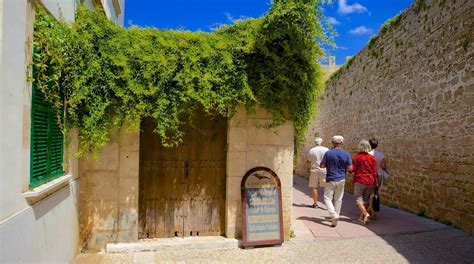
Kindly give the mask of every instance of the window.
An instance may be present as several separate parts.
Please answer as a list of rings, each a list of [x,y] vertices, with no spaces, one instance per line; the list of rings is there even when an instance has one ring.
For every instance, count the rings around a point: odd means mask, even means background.
[[[64,135],[58,122],[58,118],[63,111],[59,111],[55,108],[50,103],[45,100],[45,96],[36,86],[35,81],[33,81],[32,96],[31,127],[31,150],[30,165],[30,188],[33,188],[52,180],[63,175],[63,145]]]

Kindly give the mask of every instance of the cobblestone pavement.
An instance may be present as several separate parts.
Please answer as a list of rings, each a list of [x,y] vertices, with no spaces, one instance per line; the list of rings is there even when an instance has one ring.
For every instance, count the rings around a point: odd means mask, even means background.
[[[160,250],[153,252],[123,253],[109,254],[102,253],[90,254],[81,254],[75,259],[74,264],[93,263],[414,263],[474,263],[474,237],[464,232],[448,226],[392,208],[382,207],[380,219],[365,226],[353,220],[357,218],[357,210],[354,210],[353,198],[350,194],[345,195],[342,212],[343,218],[335,229],[328,226],[327,211],[308,207],[312,202],[306,180],[296,176],[294,180],[293,201],[293,227],[296,237],[280,246],[249,249],[233,248],[218,249]]]

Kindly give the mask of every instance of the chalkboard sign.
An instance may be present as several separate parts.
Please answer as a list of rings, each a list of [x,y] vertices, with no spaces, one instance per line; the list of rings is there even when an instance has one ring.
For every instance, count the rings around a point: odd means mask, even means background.
[[[283,243],[283,229],[281,195],[281,184],[279,179],[275,172],[268,168],[264,167],[257,167],[248,171],[245,175],[241,183],[243,224],[243,247],[251,247],[265,245],[277,245]]]

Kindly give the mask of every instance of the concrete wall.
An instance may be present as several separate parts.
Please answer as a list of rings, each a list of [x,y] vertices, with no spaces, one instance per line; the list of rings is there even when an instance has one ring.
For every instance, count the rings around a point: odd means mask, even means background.
[[[31,84],[27,82],[28,66],[31,62],[32,42],[31,44],[34,16],[34,10],[30,1],[24,0],[4,0],[0,2],[2,11],[1,22],[1,56],[0,65],[1,69],[0,88],[0,226],[0,263],[36,262],[71,262],[78,250],[78,237],[79,231],[76,201],[77,184],[74,180],[75,174],[75,166],[73,161],[66,169],[67,174],[72,175],[73,180],[69,183],[57,186],[50,191],[34,200],[28,200],[25,195],[29,193],[30,143]],[[45,190],[43,185],[37,189]]]
[[[63,19],[68,22],[75,22],[75,15],[76,5],[83,4],[90,9],[94,9],[93,0],[83,0],[85,1],[77,0],[40,0],[41,4],[47,8],[47,9],[55,18],[59,20]],[[124,8],[125,0],[118,0],[117,3],[119,3],[121,12],[118,16],[114,8],[113,1],[115,0],[100,0],[107,17],[122,27],[124,23]]]
[[[63,182],[51,181],[32,190],[29,189],[30,173],[30,161],[31,83],[27,82],[28,71],[32,54],[32,36],[34,16],[33,0],[0,0],[0,147],[0,263],[22,263],[26,262],[45,263],[71,263],[78,252],[79,246],[79,218],[77,205],[78,187],[77,179],[78,173],[78,165],[72,154],[77,150],[77,138],[73,132],[71,136],[72,142],[64,164],[65,174]],[[61,13],[67,21],[73,21],[76,1],[42,0],[41,3],[45,5],[54,16],[59,17]]]
[[[341,71],[338,79],[328,85],[321,101],[314,128],[315,133],[327,140],[334,134],[342,134],[347,139],[345,147],[354,152],[359,139],[375,136],[380,139],[380,150],[386,153],[389,158],[391,177],[382,193],[382,202],[436,219],[445,221],[474,234],[474,73],[473,69],[474,17],[472,13],[474,2],[469,0],[445,1],[426,0],[416,2],[402,16],[400,24],[387,32],[371,47],[366,47],[355,57],[351,66]]]
[[[261,109],[257,109],[256,113],[252,114],[247,114],[244,108],[239,108],[234,117],[230,120],[228,130],[227,180],[226,209],[226,237],[242,237],[241,186],[241,182],[243,177],[248,170],[258,166],[264,166],[273,170],[280,177],[282,188],[282,199],[285,240],[288,240],[291,230],[291,214],[292,198],[291,194],[293,171],[294,137],[294,130],[291,123],[287,123],[279,127],[272,129],[259,128],[258,126],[264,125],[271,122],[271,116]]]
[[[105,148],[98,160],[87,158],[81,160],[80,165],[81,176],[79,180],[80,192],[80,234],[81,246],[88,249],[103,250],[107,243],[126,242],[133,242],[138,240],[138,205],[139,173],[139,133],[132,133],[122,129]],[[266,166],[275,171],[280,178],[282,185],[283,221],[284,221],[285,239],[289,239],[291,219],[291,198],[293,159],[293,126],[289,123],[270,130],[256,127],[271,122],[271,117],[260,109],[254,114],[248,115],[244,108],[239,108],[236,115],[229,121],[228,134],[226,214],[226,237],[242,237],[241,202],[240,184],[244,175],[248,170],[257,166]]]
[[[105,12],[107,16],[110,19],[116,23],[122,26],[123,26],[124,22],[124,8],[125,8],[124,4],[124,0],[105,0],[101,0]],[[116,1],[119,6],[120,4],[120,12],[116,12],[115,8],[114,10],[114,5],[113,2]]]
[[[75,18],[75,16],[76,4],[80,1],[78,0],[40,0],[42,5],[58,20],[62,20],[63,19],[68,22],[74,22]]]

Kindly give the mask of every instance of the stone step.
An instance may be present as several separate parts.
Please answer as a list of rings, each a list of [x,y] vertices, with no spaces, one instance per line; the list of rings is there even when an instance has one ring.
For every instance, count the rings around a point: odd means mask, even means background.
[[[232,238],[227,238],[219,236],[204,236],[202,237],[169,238],[147,239],[143,239],[133,243],[110,243],[106,245],[106,253],[117,253],[140,252],[147,251],[170,250],[206,249],[235,248],[239,246],[239,240]]]

